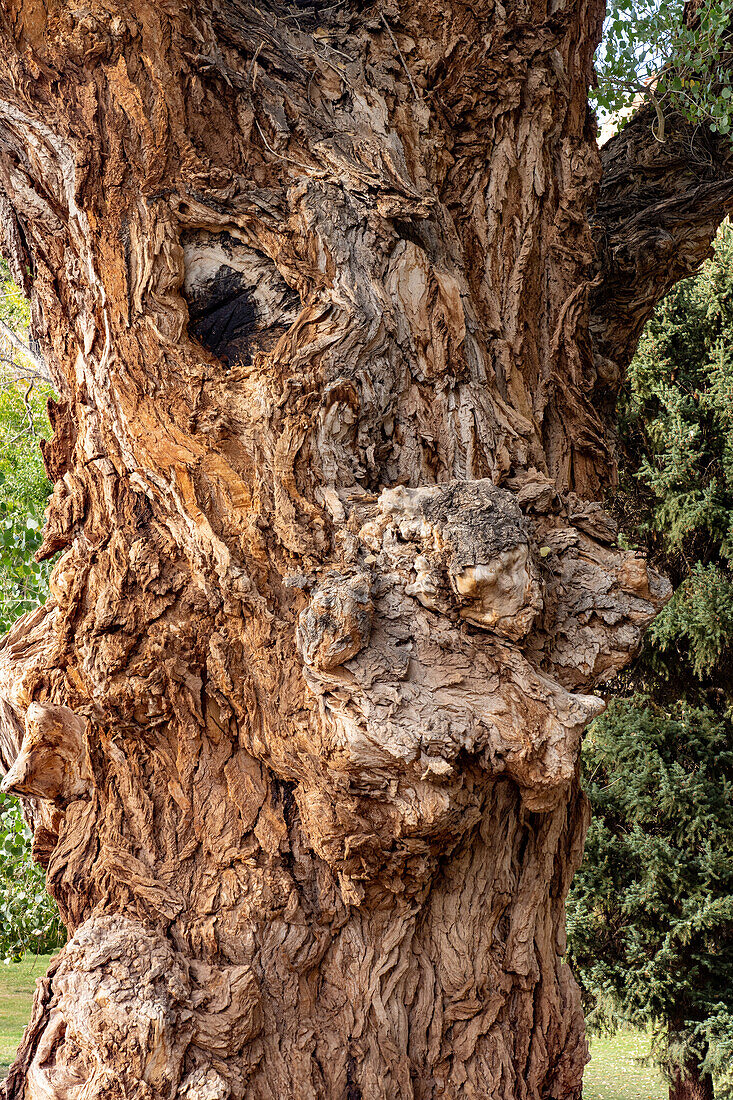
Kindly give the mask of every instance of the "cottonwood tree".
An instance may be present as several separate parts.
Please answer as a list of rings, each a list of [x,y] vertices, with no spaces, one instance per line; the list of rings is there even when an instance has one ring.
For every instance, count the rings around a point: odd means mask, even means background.
[[[614,525],[597,502],[615,480],[614,394],[645,320],[667,288],[698,266],[733,195],[725,138],[671,119],[661,146],[644,111],[600,157],[587,94],[604,12],[599,0],[334,3],[5,0],[0,9],[0,171],[7,260],[32,297],[33,330],[59,391],[45,464],[55,483],[42,554],[61,552],[46,606],[17,623],[0,650],[4,786],[26,797],[38,854],[72,937],[41,985],[6,1098],[390,1098],[578,1098],[587,1054],[577,988],[564,961],[564,899],[581,852],[588,815],[577,777],[580,733],[602,704],[592,689],[627,662],[670,587],[637,554],[617,548]]]

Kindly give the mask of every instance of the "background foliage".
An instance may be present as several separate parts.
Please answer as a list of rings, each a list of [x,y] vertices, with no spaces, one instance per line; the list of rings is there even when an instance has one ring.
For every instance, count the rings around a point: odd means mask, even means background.
[[[619,697],[591,727],[583,749],[583,774],[594,812],[585,856],[569,902],[569,953],[586,995],[591,1026],[612,1027],[622,1020],[655,1028],[658,1054],[671,1065],[690,1055],[716,1075],[717,1095],[733,1095],[733,465],[733,230],[727,224],[719,235],[713,256],[696,277],[681,284],[660,304],[645,331],[620,401],[622,443],[625,455],[618,505],[623,527],[674,581],[674,597],[652,626],[641,658],[618,684]]]
[[[39,449],[39,438],[50,434],[45,402],[51,394],[49,386],[35,376],[32,365],[0,334],[0,633],[5,633],[20,615],[46,600],[51,563],[36,564],[34,555],[40,544],[44,509],[51,487],[46,476]],[[45,890],[45,873],[30,858],[31,835],[15,799],[0,794],[0,959],[19,959],[25,951],[48,952],[64,942],[65,934],[54,903]],[[10,279],[6,267],[0,261],[0,319],[24,340],[27,338],[28,304]]]
[[[57,907],[45,889],[45,876],[42,870],[31,858],[31,832],[22,817],[16,800],[0,793],[0,957],[7,961],[20,959],[27,950],[36,954],[50,952],[65,942],[65,931],[59,917]]]
[[[690,26],[683,24],[684,0],[609,0],[602,46],[595,61],[599,82],[592,98],[603,117],[612,116],[622,121],[640,99],[651,101],[657,109],[656,136],[662,141],[671,116],[676,112],[693,125],[706,124],[715,132],[727,134],[733,130],[733,87],[730,74],[731,48],[729,28],[733,14],[732,0],[706,0],[700,5],[696,22]]]

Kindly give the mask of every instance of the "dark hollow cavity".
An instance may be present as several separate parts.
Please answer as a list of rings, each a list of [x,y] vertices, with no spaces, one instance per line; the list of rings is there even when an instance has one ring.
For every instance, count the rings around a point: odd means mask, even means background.
[[[189,307],[189,333],[224,364],[230,366],[250,364],[255,352],[269,350],[294,322],[301,308],[300,296],[289,287],[270,258],[227,233],[215,234],[201,231],[185,235],[182,241],[186,268],[183,293]]]
[[[194,300],[189,303],[189,331],[211,352],[226,364],[251,362],[252,338],[259,328],[257,309],[245,275],[225,265],[218,270],[215,277],[203,287],[199,288]]]

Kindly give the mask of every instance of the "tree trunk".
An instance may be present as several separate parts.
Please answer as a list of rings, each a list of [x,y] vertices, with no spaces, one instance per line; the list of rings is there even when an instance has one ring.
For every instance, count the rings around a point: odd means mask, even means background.
[[[35,846],[72,937],[39,987],[32,1020],[6,1086],[6,1100],[173,1098],[183,1100],[578,1099],[587,1054],[577,988],[564,962],[564,898],[581,853],[588,810],[576,779],[581,730],[603,704],[589,692],[627,662],[669,587],[637,555],[616,549],[614,524],[595,501],[615,480],[612,431],[598,385],[614,388],[619,325],[594,354],[590,307],[599,333],[615,299],[600,293],[611,253],[596,254],[589,223],[601,170],[586,93],[604,8],[600,1],[400,3],[88,0],[84,5],[7,0],[0,7],[0,181],[6,196],[6,253],[31,290],[34,327],[60,393],[45,459],[54,484],[43,553],[60,552],[48,606],[20,620],[0,650],[1,756],[35,826]]]
[[[684,1068],[680,1067],[676,1070],[673,1081],[669,1089],[669,1100],[714,1100],[714,1093],[712,1075],[701,1073],[699,1065],[696,1061],[691,1061]]]
[[[692,1034],[691,1030],[692,1022],[687,1020],[683,1005],[681,1000],[678,1013],[668,1021],[668,1058],[671,1069],[669,1100],[714,1100],[713,1080],[711,1074],[702,1072],[701,1066],[706,1057],[707,1048],[700,1050],[697,1043],[691,1044]]]

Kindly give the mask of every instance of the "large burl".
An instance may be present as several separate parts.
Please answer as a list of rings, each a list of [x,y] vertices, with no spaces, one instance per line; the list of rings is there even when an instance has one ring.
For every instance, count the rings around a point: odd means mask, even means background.
[[[612,677],[639,643],[642,629],[669,594],[669,585],[636,554],[615,549],[615,524],[601,509],[550,493],[550,507],[538,507],[538,498],[549,489],[547,479],[535,473],[523,477],[523,496],[485,480],[413,488],[398,487],[349,504],[342,540],[345,550],[337,570],[330,564],[313,586],[307,607],[299,614],[298,643],[308,690],[319,703],[310,725],[311,761],[299,778],[296,797],[313,846],[338,872],[345,898],[361,901],[366,884],[388,867],[408,882],[413,862],[419,864],[415,882],[422,888],[424,865],[454,845],[479,821],[488,788],[505,775],[517,784],[527,809],[548,812],[565,800],[576,769],[581,732],[604,707],[600,697],[575,692]],[[339,790],[363,789],[359,814],[369,822],[361,839],[338,830]],[[530,503],[526,516],[517,501]],[[306,577],[294,581],[308,590]]]
[[[0,646],[0,759],[35,828],[35,848],[71,936],[38,990],[32,1021],[4,1090],[8,1100],[579,1100],[586,1050],[578,991],[564,962],[564,899],[581,852],[588,812],[576,780],[581,732],[603,704],[594,691],[629,660],[669,588],[637,555],[618,548],[614,525],[596,501],[615,476],[608,431],[591,396],[597,382],[588,305],[597,270],[588,223],[598,177],[598,155],[585,101],[603,5],[281,3],[88,0],[83,4],[0,3],[0,208],[12,268],[32,293],[34,327],[60,394],[44,456],[54,485],[42,555],[58,553],[47,606],[20,620]]]
[[[36,797],[63,806],[82,797],[90,791],[92,779],[84,723],[67,707],[40,704],[32,701],[25,712],[25,728],[19,752],[12,766],[0,784],[0,790],[6,793]]]

